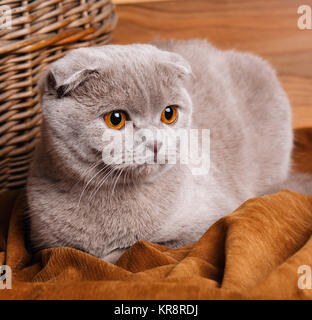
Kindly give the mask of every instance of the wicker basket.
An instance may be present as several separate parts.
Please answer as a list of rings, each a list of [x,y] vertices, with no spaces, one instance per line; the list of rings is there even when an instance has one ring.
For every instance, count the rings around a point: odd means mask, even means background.
[[[61,57],[69,50],[77,47],[104,44],[110,41],[112,31],[116,25],[117,17],[112,3],[108,0],[29,0],[24,1],[8,0],[0,1],[0,5],[10,5],[12,27],[8,29],[0,29],[0,191],[21,187],[25,185],[28,168],[38,136],[41,119],[41,112],[39,102],[37,82],[40,75],[48,64]]]

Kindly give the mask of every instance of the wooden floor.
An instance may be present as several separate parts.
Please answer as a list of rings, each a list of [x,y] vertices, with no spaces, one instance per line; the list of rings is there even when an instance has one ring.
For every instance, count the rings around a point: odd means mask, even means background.
[[[277,70],[280,79],[291,100],[294,115],[293,120],[294,127],[301,127],[312,126],[312,30],[299,30],[297,26],[299,15],[297,11],[299,6],[312,1],[292,0],[179,0],[175,1],[142,3],[134,4],[118,5],[117,10],[119,14],[119,23],[114,34],[114,43],[123,43],[148,42],[155,38],[175,38],[179,39],[198,38],[207,38],[217,46],[224,49],[233,48],[240,50],[254,52],[266,58]]]

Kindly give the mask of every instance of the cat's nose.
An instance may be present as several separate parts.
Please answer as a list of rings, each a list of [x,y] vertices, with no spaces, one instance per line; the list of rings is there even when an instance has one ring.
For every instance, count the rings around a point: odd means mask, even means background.
[[[159,142],[155,141],[153,142],[152,142],[148,144],[148,148],[150,149],[155,153],[153,154],[157,154],[157,153],[160,149],[162,145],[162,142]]]
[[[163,143],[161,142],[157,142],[156,140],[154,143],[154,153],[157,154],[157,153],[160,149],[161,148]]]

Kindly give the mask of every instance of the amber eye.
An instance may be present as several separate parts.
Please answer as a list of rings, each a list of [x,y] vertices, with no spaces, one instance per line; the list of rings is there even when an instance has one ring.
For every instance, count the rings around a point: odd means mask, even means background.
[[[119,130],[120,129],[125,126],[126,116],[125,112],[121,111],[112,111],[105,115],[104,118],[105,123],[111,128]]]
[[[175,106],[167,106],[162,112],[161,117],[161,121],[167,124],[171,124],[172,123],[176,120],[177,116],[177,107]]]

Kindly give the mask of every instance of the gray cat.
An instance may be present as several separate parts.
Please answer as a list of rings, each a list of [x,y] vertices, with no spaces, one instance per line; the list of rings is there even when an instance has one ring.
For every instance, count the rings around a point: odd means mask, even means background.
[[[237,208],[243,201],[264,193],[272,186],[280,184],[288,178],[293,139],[290,104],[273,70],[264,60],[251,54],[219,50],[203,40],[157,42],[153,45],[113,45],[76,49],[52,65],[41,80],[43,119],[40,139],[30,171],[27,189],[31,227],[31,240],[35,248],[68,246],[82,250],[108,261],[115,262],[124,250],[140,239],[164,244],[174,248],[197,241],[213,222]],[[210,170],[208,175],[194,175],[187,164],[117,164],[106,163],[104,132],[123,132],[125,120],[132,121],[134,131],[144,128],[168,131],[193,128],[210,130]],[[142,146],[156,154],[163,148],[158,140],[142,139],[141,143],[134,144],[134,152]]]

